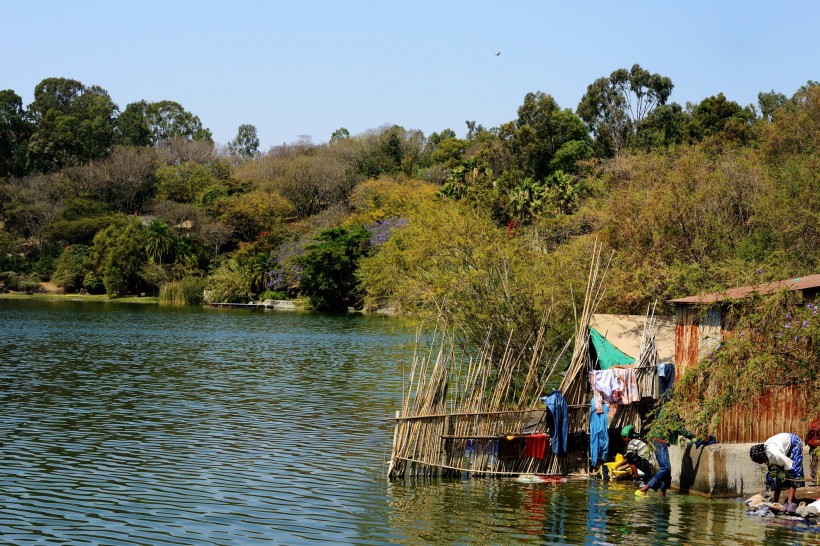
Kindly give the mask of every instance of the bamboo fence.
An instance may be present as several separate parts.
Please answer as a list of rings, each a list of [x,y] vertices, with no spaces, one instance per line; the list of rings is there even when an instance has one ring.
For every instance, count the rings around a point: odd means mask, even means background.
[[[559,389],[568,404],[569,431],[587,430],[588,403],[586,399],[588,368],[589,321],[603,294],[603,280],[608,263],[602,269],[601,256],[602,246],[596,240],[584,303],[574,337],[569,339],[556,355],[547,355],[545,339],[546,319],[521,350],[511,346],[512,332],[497,362],[491,355],[497,354],[488,338],[475,355],[458,354],[453,334],[443,326],[437,328],[427,349],[423,351],[419,332],[401,410],[396,412],[392,454],[388,469],[388,479],[418,476],[429,477],[467,474],[497,476],[524,474],[567,474],[569,455],[554,455],[548,445],[544,458],[525,457],[520,455],[505,456],[500,447],[505,438],[525,439],[530,434],[546,433],[548,429],[548,413],[540,397],[547,393],[547,385],[573,340],[575,345],[568,369]]]

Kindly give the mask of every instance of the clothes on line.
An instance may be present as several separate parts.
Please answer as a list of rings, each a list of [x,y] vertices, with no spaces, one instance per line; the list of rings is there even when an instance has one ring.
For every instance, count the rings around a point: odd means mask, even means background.
[[[659,395],[663,395],[668,391],[671,393],[673,389],[675,376],[675,368],[673,363],[668,362],[658,364],[658,379]]]
[[[596,413],[604,413],[603,404],[628,404],[640,401],[641,397],[637,384],[635,370],[629,367],[613,367],[606,370],[597,370],[589,372],[589,379],[593,392]]]
[[[568,406],[565,400],[559,391],[553,389],[552,393],[547,396],[541,398],[552,415],[554,426],[552,444],[552,450],[553,454],[565,454],[567,450],[568,424]]]
[[[598,461],[605,462],[608,456],[608,444],[609,444],[607,415],[609,408],[608,404],[602,402],[602,412],[597,412],[597,402],[593,398],[591,405],[589,418],[590,446],[590,457],[592,466],[597,467]]]
[[[549,437],[547,434],[542,433],[540,434],[533,434],[525,436],[525,447],[523,452],[523,456],[539,459],[543,459],[546,452],[546,448]]]

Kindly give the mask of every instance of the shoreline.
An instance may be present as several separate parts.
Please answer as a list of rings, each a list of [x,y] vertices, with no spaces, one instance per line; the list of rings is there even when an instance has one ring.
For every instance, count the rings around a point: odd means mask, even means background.
[[[10,291],[5,293],[0,293],[0,299],[10,299],[21,300],[28,299],[45,300],[68,301],[100,302],[107,303],[124,303],[147,304],[159,305],[159,297],[151,296],[110,297],[105,294],[96,295],[90,294],[72,294],[40,293],[30,294]]]

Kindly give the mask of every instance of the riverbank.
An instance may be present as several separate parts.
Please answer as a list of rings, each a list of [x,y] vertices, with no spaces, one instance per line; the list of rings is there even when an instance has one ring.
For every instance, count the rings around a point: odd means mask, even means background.
[[[126,303],[149,304],[157,305],[159,301],[157,297],[149,296],[141,296],[111,297],[105,294],[93,295],[95,294],[71,294],[49,293],[38,293],[32,294],[10,291],[5,293],[0,293],[0,299],[50,300],[57,301],[82,301],[112,303]]]

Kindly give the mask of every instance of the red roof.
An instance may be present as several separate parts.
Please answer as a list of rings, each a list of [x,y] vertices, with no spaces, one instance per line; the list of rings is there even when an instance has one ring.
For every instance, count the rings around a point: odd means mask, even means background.
[[[811,289],[820,287],[820,274],[815,274],[809,276],[742,287],[704,294],[669,300],[669,303],[694,304],[707,304],[730,300],[745,298],[757,293],[762,294],[771,294],[785,289],[794,291]]]

